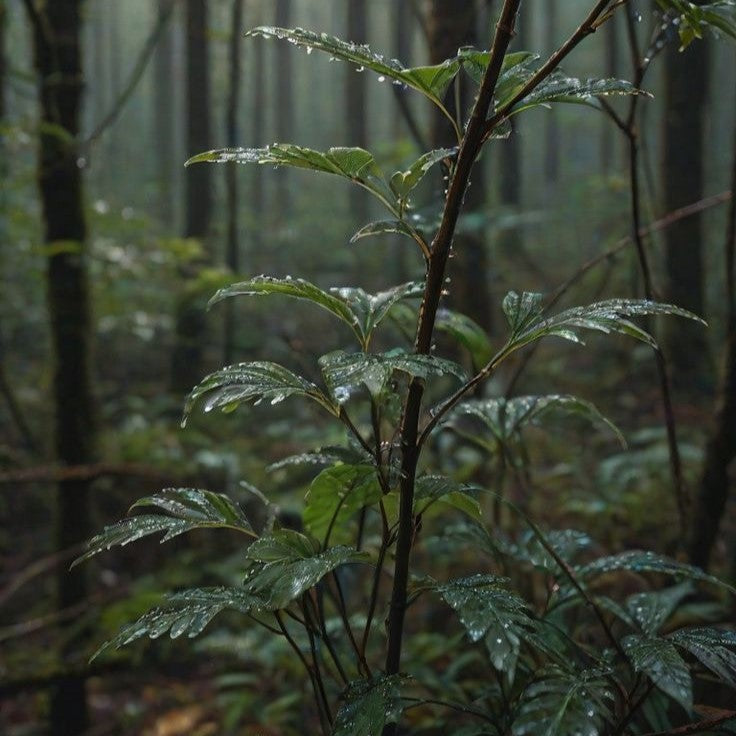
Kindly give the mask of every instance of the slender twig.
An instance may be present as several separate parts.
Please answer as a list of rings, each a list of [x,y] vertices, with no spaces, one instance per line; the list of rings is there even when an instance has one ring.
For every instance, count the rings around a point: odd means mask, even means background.
[[[312,631],[317,633],[325,645],[342,681],[345,686],[349,683],[349,679],[336,651],[326,628],[323,599],[319,588],[316,592],[318,599],[317,607],[309,594],[305,595],[308,602],[304,607],[305,619],[310,622]],[[310,621],[310,617],[306,614],[309,611],[314,620]]]
[[[353,423],[344,407],[340,405],[338,418],[342,421],[351,433],[367,453],[372,456],[374,454],[373,449],[365,439]]]
[[[602,21],[610,18],[610,12],[602,19],[604,12],[611,3],[611,0],[599,0],[582,23],[561,47],[551,55],[547,61],[522,87],[513,98],[500,109],[485,123],[483,133],[484,139],[489,137],[497,126],[510,115],[516,105],[532,92],[543,81],[548,77],[583,39],[596,31]],[[628,1],[624,0],[616,4],[610,9],[613,10]]]
[[[380,578],[383,571],[383,565],[387,548],[387,535],[384,533],[384,541],[379,550],[373,580],[366,621],[360,645],[360,651],[362,659],[366,661],[366,649],[371,627],[377,604],[380,582]]]
[[[372,675],[371,670],[367,662],[364,654],[359,647],[356,640],[348,618],[346,602],[337,571],[333,571],[332,576],[334,580],[337,593],[338,604],[337,608],[347,635],[353,649],[357,657],[359,671],[362,669],[366,676],[370,678]]]
[[[411,703],[403,709],[406,710],[419,707],[429,704],[440,706],[477,717],[489,723],[495,723],[495,719],[493,715],[469,705],[448,701],[431,698],[422,698],[406,697],[402,696],[402,700]]]
[[[314,632],[311,625],[306,627],[313,667],[313,673],[324,712],[325,717],[331,728],[333,721],[330,709],[321,669],[319,663],[319,659]],[[302,608],[305,620],[310,620],[306,606],[304,604]]]
[[[642,736],[685,736],[689,734],[701,733],[709,731],[728,722],[736,719],[736,712],[730,712],[720,716],[684,726],[664,731],[646,733]]]

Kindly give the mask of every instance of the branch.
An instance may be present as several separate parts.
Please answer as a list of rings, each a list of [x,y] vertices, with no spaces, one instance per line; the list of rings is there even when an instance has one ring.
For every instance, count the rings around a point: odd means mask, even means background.
[[[159,15],[156,23],[140,52],[127,83],[118,97],[113,103],[110,109],[97,124],[89,135],[79,143],[80,150],[88,148],[101,137],[106,130],[116,121],[141,79],[157,45],[166,28],[178,0],[170,0]]]
[[[171,478],[172,472],[150,466],[132,463],[123,464],[107,463],[99,463],[88,465],[60,466],[39,466],[0,473],[0,485],[11,484],[21,484],[41,482],[80,481],[92,480],[102,477],[136,477],[159,480],[166,480]]]
[[[646,736],[685,736],[688,734],[700,733],[711,730],[732,720],[736,719],[736,711],[728,711],[722,713],[716,717],[666,731],[652,732],[643,735]]]
[[[516,105],[527,96],[543,81],[548,77],[583,39],[596,31],[602,21],[601,17],[611,3],[611,0],[599,0],[585,20],[560,48],[552,54],[546,63],[535,73],[512,99],[502,108],[495,113],[485,124],[483,134],[484,139],[488,138],[496,126],[505,119]],[[611,12],[617,7],[628,0],[622,2],[615,5]]]

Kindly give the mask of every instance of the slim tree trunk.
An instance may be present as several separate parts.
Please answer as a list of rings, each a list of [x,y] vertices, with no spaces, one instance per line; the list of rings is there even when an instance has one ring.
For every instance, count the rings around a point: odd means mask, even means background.
[[[353,65],[345,65],[345,88],[347,144],[367,148],[366,81],[366,74],[357,73]],[[363,44],[367,42],[367,0],[347,0],[347,39],[352,42]],[[363,190],[352,186],[349,191],[351,214],[356,223],[365,223],[368,218],[368,201]]]
[[[186,144],[188,157],[211,147],[209,61],[207,43],[207,0],[186,0],[187,20]],[[176,335],[172,366],[172,389],[178,393],[186,392],[203,377],[204,347],[206,336],[205,297],[196,286],[196,274],[207,259],[204,255],[182,270],[182,275],[188,282],[177,308]],[[212,204],[211,179],[212,167],[192,166],[186,170],[185,189],[184,237],[199,240],[205,252],[210,225]]]
[[[174,105],[174,65],[173,30],[170,24],[163,31],[154,53],[154,128],[155,134],[154,149],[157,162],[158,207],[160,220],[168,227],[173,229],[175,216],[174,191],[175,142],[173,134],[176,119]],[[158,14],[160,18],[166,13],[169,4],[168,0],[158,0]]]
[[[736,199],[732,197],[729,209],[725,247],[726,290],[728,314],[728,327],[721,378],[712,429],[706,445],[706,450],[695,508],[695,517],[690,548],[690,558],[692,563],[706,569],[709,565],[712,551],[729,495],[729,468],[736,457],[736,293],[734,265],[734,257],[736,253]],[[734,141],[731,190],[736,193],[736,135]]]
[[[251,132],[253,145],[258,146],[265,145],[265,114],[266,104],[265,71],[265,43],[256,43],[252,45],[253,63],[251,109]],[[265,224],[265,199],[263,169],[259,166],[255,166],[250,173],[251,179],[251,197],[253,216],[255,220],[251,229],[251,240],[254,252],[259,252],[262,244],[262,229]],[[279,171],[278,180],[285,175],[286,171]]]
[[[44,224],[44,242],[49,246],[64,244],[63,248],[49,248],[47,277],[49,310],[54,358],[55,447],[59,463],[67,465],[88,465],[94,458],[95,427],[91,370],[91,319],[87,268],[86,225],[83,208],[82,175],[73,141],[78,136],[82,88],[82,74],[80,42],[82,0],[56,0],[39,10],[32,2],[26,2],[34,27],[34,57],[39,79],[41,118],[39,134],[38,180]],[[56,545],[60,551],[79,543],[90,535],[89,500],[89,480],[64,480],[58,486]],[[68,736],[85,732],[89,723],[83,678],[70,676],[58,682],[51,703],[51,731],[54,736]],[[64,609],[77,605],[87,597],[87,585],[82,567],[69,572],[63,569],[57,580],[58,608]],[[71,660],[81,645],[77,639],[66,643],[61,656]],[[58,128],[62,128],[69,138],[59,136]]]
[[[558,117],[554,108],[548,111],[545,132],[545,145],[544,168],[545,181],[549,188],[547,194],[551,194],[551,187],[559,180],[560,160],[560,138]],[[557,0],[545,0],[545,12],[543,16],[545,31],[545,48],[549,54],[556,48],[557,36],[558,5]]]
[[[678,41],[673,41],[665,53],[663,160],[663,206],[666,213],[702,198],[704,175],[702,150],[708,76],[708,41],[694,43],[683,52],[678,51]],[[704,316],[704,281],[702,248],[703,232],[701,215],[696,215],[665,231],[666,269],[668,280],[666,300]],[[702,326],[689,322],[674,329],[669,325],[666,334],[675,385],[682,388],[702,385],[709,367],[706,333]]]
[[[240,103],[241,48],[243,18],[243,0],[233,0],[230,29],[231,33],[229,49],[229,90],[226,119],[226,140],[228,146],[236,146],[238,142],[238,115]],[[237,274],[240,268],[238,205],[238,166],[226,166],[224,170],[226,182],[227,206],[227,230],[226,263],[232,273]],[[225,306],[224,339],[224,359],[226,365],[232,364],[235,352],[235,325],[233,300],[228,300]]]
[[[464,234],[457,237],[457,264],[450,295],[458,309],[474,319],[489,332],[492,325],[491,301],[488,283],[488,260],[485,240],[477,235]],[[429,7],[428,27],[431,63],[436,64],[456,54],[459,47],[476,43],[476,7],[473,0],[432,0]],[[466,201],[467,211],[482,209],[485,201],[485,186],[482,168],[477,166],[473,173],[472,186],[467,190]],[[453,146],[457,143],[451,127],[445,117],[438,114],[433,118],[433,146],[438,147]],[[462,110],[466,112],[472,101],[471,91],[461,75],[460,97]],[[445,102],[451,113],[455,112],[454,92],[451,88]]]
[[[276,57],[276,97],[277,103],[275,128],[278,143],[288,142],[292,141],[293,119],[292,50],[290,44],[278,44],[275,49]],[[277,204],[280,219],[291,211],[290,177],[287,171],[281,171],[276,179],[276,192]],[[291,0],[276,0],[275,15],[275,24],[280,27],[291,27],[291,20],[292,4]]]

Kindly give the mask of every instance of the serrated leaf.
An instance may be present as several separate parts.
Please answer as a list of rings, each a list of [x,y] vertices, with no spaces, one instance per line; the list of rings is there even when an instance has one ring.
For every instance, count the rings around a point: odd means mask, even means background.
[[[453,149],[443,148],[430,151],[422,155],[414,162],[410,166],[407,170],[394,172],[390,180],[390,185],[393,192],[399,200],[405,201],[409,195],[420,182],[428,171],[436,164],[452,156],[456,153],[457,149]]]
[[[527,561],[534,566],[540,569],[554,571],[557,575],[561,572],[558,564],[552,555],[541,543],[536,533],[532,531],[526,531],[520,534],[518,542],[510,547],[509,552],[518,559]],[[572,563],[577,556],[584,550],[590,548],[592,541],[588,535],[580,531],[571,529],[553,530],[544,531],[545,541],[561,559],[568,563]]]
[[[651,551],[632,550],[614,555],[600,558],[582,567],[578,568],[577,573],[582,579],[590,578],[611,572],[623,570],[638,573],[656,573],[671,576],[676,578],[697,580],[721,586],[736,594],[736,589],[729,585],[695,567],[675,560]]]
[[[414,233],[410,226],[404,221],[396,219],[371,222],[367,224],[358,230],[352,237],[350,242],[354,243],[364,238],[378,235],[389,234],[398,234],[403,235],[413,240],[414,238]]]
[[[643,633],[649,636],[656,636],[662,627],[684,598],[694,591],[694,587],[691,582],[687,581],[678,585],[663,590],[642,592],[630,596],[626,602],[626,610],[633,621],[639,626]]]
[[[339,287],[331,289],[332,293],[344,300],[352,312],[354,321],[364,337],[362,344],[367,347],[373,333],[378,326],[387,316],[392,307],[402,300],[421,296],[423,292],[423,284],[416,282],[407,282],[375,294],[370,294],[359,288],[351,287]]]
[[[248,549],[246,555],[253,562],[244,581],[247,591],[262,599],[264,609],[273,610],[284,609],[292,601],[314,586],[328,573],[349,562],[360,562],[365,560],[365,555],[350,547],[336,546],[322,551],[305,535],[289,529],[280,529],[255,541]]]
[[[381,736],[385,724],[398,722],[403,710],[400,690],[405,678],[400,675],[386,675],[380,674],[369,680],[352,681],[341,698],[342,704],[338,710],[331,736]]]
[[[290,466],[309,465],[317,466],[322,465],[333,465],[339,463],[356,465],[361,464],[372,458],[361,448],[337,446],[325,446],[310,452],[289,456],[269,465],[266,469],[270,472]]]
[[[284,39],[295,45],[324,52],[332,58],[339,59],[354,64],[359,70],[368,69],[383,77],[388,78],[417,90],[440,107],[447,87],[459,70],[459,60],[450,59],[438,65],[413,68],[406,68],[397,59],[389,59],[372,51],[368,46],[344,41],[326,33],[319,34],[299,28],[289,29],[265,26],[253,29],[249,34],[272,38]]]
[[[74,566],[95,555],[114,546],[123,546],[150,535],[164,532],[162,543],[168,541],[181,534],[199,528],[232,528],[255,537],[253,529],[241,510],[228,498],[224,495],[197,489],[183,488],[185,489],[166,489],[160,493],[137,501],[131,508],[142,506],[158,506],[172,515],[157,515],[147,514],[130,517],[104,528],[102,532],[88,541],[86,551],[71,564]]]
[[[328,311],[345,323],[354,331],[356,328],[354,315],[345,301],[321,289],[308,281],[289,277],[283,278],[278,278],[266,276],[259,276],[249,280],[233,284],[216,292],[209,302],[210,306],[231,297],[244,296],[254,296],[278,294],[312,303]]]
[[[514,107],[513,114],[541,105],[545,105],[557,102],[585,104],[598,107],[597,98],[602,96],[647,94],[627,81],[618,79],[591,79],[581,80],[573,77],[569,77],[560,71],[555,71]],[[507,100],[499,100],[499,107],[503,107],[511,98]]]
[[[515,350],[542,337],[553,335],[577,342],[582,342],[577,333],[581,329],[593,330],[605,333],[618,333],[631,336],[656,347],[656,343],[650,335],[626,318],[650,315],[671,315],[685,317],[705,324],[697,315],[674,305],[638,299],[612,299],[569,309],[551,317],[542,318],[542,298],[540,294],[510,292],[504,300],[503,307],[508,319],[512,335],[506,348]]]
[[[605,671],[598,669],[567,671],[559,667],[549,667],[538,673],[537,679],[524,690],[518,712],[512,726],[513,736],[569,736],[573,734],[581,736],[600,736],[605,730],[607,724],[613,722],[611,703],[614,699]]]
[[[537,396],[522,396],[509,399],[497,398],[467,401],[457,406],[448,416],[447,422],[449,426],[455,426],[460,418],[470,416],[479,419],[497,440],[505,442],[516,435],[528,424],[539,424],[541,419],[550,414],[578,415],[593,423],[601,424],[614,433],[619,441],[625,445],[623,437],[618,429],[590,402],[571,395],[550,394]]]
[[[521,642],[532,631],[534,622],[530,617],[525,602],[507,589],[508,580],[487,574],[477,574],[434,585],[435,589],[446,603],[455,610],[470,639],[475,642],[483,638],[494,667],[512,677]]]
[[[674,644],[665,639],[638,635],[631,635],[624,638],[621,643],[635,670],[644,674],[661,690],[679,703],[689,712],[692,708],[693,702],[691,678],[686,664],[675,648]]]
[[[491,360],[493,353],[493,349],[489,337],[480,325],[465,315],[448,309],[439,309],[436,320],[436,329],[445,332],[454,338],[470,352],[474,367],[480,368]]]
[[[198,636],[216,615],[225,610],[231,610],[243,613],[259,610],[261,604],[260,599],[247,593],[243,589],[230,587],[220,587],[185,590],[168,596],[164,605],[150,610],[135,622],[124,626],[116,636],[102,645],[94,655],[93,659],[110,647],[118,649],[146,636],[154,640],[168,632],[172,640],[184,635],[190,638]]]
[[[305,396],[315,401],[331,412],[336,411],[332,404],[316,385],[275,363],[263,361],[255,361],[248,363],[241,363],[226,367],[209,375],[191,391],[186,402],[182,424],[185,424],[196,403],[205,396],[203,408],[206,413],[220,407],[223,411],[232,411],[245,401],[257,404],[266,399],[272,404],[278,403],[291,396]]]
[[[330,531],[330,540],[345,542],[349,537],[350,529],[346,527],[347,521],[363,507],[377,502],[381,495],[381,489],[377,481],[375,468],[368,465],[338,465],[322,471],[311,484],[307,493],[303,517],[305,529],[318,539],[324,539]]]
[[[275,143],[264,148],[230,148],[211,150],[195,155],[186,162],[187,166],[198,163],[230,163],[271,165],[275,167],[285,166],[310,170],[335,175],[349,180],[367,189],[380,198],[390,208],[393,196],[381,170],[371,153],[361,148],[334,147],[325,152],[287,143]]]
[[[704,666],[730,685],[736,688],[736,632],[730,630],[702,627],[704,628],[693,628],[681,629],[669,635],[667,639],[677,646],[693,655]]]
[[[373,396],[378,396],[385,387],[394,371],[406,373],[412,376],[426,379],[433,375],[442,375],[451,374],[462,380],[466,377],[461,366],[451,361],[427,355],[408,353],[401,349],[396,349],[385,353],[361,353],[349,354],[342,351],[337,351],[321,357],[319,362],[326,381],[337,401],[347,400],[353,387],[364,385]]]

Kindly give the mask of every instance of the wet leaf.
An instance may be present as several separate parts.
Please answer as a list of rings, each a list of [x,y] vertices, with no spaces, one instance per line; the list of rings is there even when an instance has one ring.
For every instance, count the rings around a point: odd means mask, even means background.
[[[405,678],[399,675],[375,675],[372,679],[352,681],[341,698],[343,702],[336,715],[332,736],[381,736],[384,725],[397,722],[401,716],[403,706],[400,694],[400,689]]]
[[[731,686],[736,688],[736,632],[728,630],[709,627],[680,629],[667,637],[669,641],[693,656],[704,666]]]
[[[673,643],[665,639],[638,635],[631,635],[624,638],[621,643],[635,670],[644,674],[661,690],[679,703],[690,713],[693,703],[692,684],[687,665],[677,651]]]
[[[612,702],[614,698],[609,683],[605,677],[607,671],[596,668],[583,670],[564,670],[559,667],[548,667],[537,674],[537,678],[524,690],[518,712],[512,726],[513,736],[569,736],[573,734],[581,736],[599,736],[604,733],[607,725],[613,722]]]

